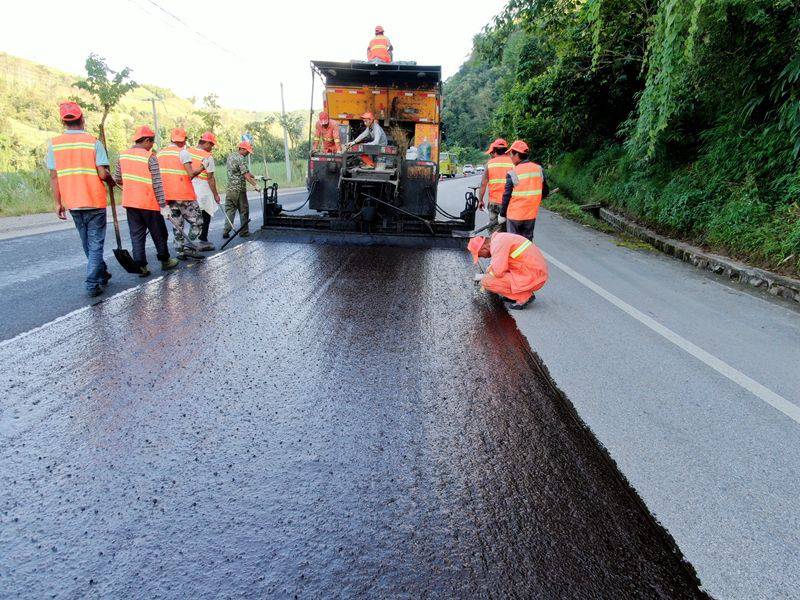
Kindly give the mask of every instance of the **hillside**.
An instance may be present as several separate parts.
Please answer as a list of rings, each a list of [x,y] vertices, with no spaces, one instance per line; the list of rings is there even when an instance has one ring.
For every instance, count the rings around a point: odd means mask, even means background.
[[[707,0],[679,3],[661,0],[644,5],[636,0],[549,1],[518,0],[476,36],[473,56],[446,85],[451,102],[444,114],[449,144],[472,145],[494,136],[526,139],[535,159],[550,165],[549,175],[574,202],[572,213],[579,213],[576,204],[597,202],[615,209],[656,230],[765,267],[792,274],[800,274],[800,12],[793,0]]]
[[[35,169],[41,165],[47,141],[61,130],[57,110],[58,101],[81,95],[72,85],[81,75],[67,73],[24,59],[0,52],[0,172],[16,172]],[[196,111],[202,107],[198,99],[187,99],[178,96],[168,89],[146,84],[141,85],[126,95],[108,119],[107,128],[109,147],[116,150],[126,147],[135,126],[144,123],[152,125],[151,97],[158,97],[157,110],[162,135],[174,126],[182,126],[195,135],[206,128]],[[267,121],[269,131],[275,139],[268,142],[266,160],[277,160],[276,153],[282,152],[282,133],[276,113],[250,111],[221,107],[219,111],[220,126],[215,129],[220,141],[216,153],[222,156],[227,154],[250,123]],[[308,111],[294,111],[289,115],[307,125]],[[87,119],[90,129],[95,130],[100,116],[90,112]]]

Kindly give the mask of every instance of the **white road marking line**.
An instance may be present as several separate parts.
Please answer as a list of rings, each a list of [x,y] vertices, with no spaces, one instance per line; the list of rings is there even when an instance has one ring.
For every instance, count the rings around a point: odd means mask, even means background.
[[[781,412],[800,425],[800,407],[701,348],[645,314],[545,252],[542,252],[546,259],[565,273],[647,327],[730,380]]]
[[[96,306],[127,295],[132,293],[138,290],[155,284],[162,280],[167,275],[163,274],[155,278],[126,289],[119,292],[111,296],[104,298],[98,302],[83,306],[43,324],[21,333],[13,337],[0,342],[0,349],[60,322],[61,322],[75,315],[89,310]],[[235,248],[242,247],[253,242],[249,240],[244,243],[229,247],[222,251],[208,257],[202,262],[207,263]],[[198,263],[191,263],[183,268],[187,268]]]

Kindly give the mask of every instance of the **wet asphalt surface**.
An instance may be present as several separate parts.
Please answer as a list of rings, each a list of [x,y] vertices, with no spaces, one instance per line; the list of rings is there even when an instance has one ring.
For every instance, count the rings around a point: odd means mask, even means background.
[[[501,304],[473,288],[466,254],[456,251],[268,243],[256,238],[191,269],[181,270],[1,346],[0,407],[0,597],[57,598],[391,597],[688,598],[701,596],[690,568],[546,375]]]

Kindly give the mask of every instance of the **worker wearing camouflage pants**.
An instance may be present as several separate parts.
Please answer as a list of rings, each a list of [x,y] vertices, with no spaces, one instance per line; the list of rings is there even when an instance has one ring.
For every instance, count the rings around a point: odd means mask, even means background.
[[[173,225],[174,238],[173,242],[174,248],[179,257],[183,255],[192,255],[195,251],[205,249],[204,246],[211,246],[209,244],[198,241],[202,231],[202,219],[201,210],[197,201],[175,201],[169,203],[172,213],[171,221]],[[187,221],[189,225],[188,232],[188,240],[184,227]]]
[[[240,216],[241,237],[247,237],[249,233],[249,205],[246,190],[246,182],[250,183],[257,188],[257,180],[249,171],[246,156],[252,152],[252,146],[244,140],[238,147],[237,151],[232,153],[227,160],[228,183],[226,192],[225,209],[227,217],[222,237],[227,239],[230,235],[231,227],[234,221],[237,210]]]

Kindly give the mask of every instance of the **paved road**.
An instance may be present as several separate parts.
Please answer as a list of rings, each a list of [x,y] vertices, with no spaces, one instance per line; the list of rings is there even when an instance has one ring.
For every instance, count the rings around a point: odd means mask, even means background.
[[[689,568],[589,433],[573,415],[570,406],[536,369],[526,344],[500,303],[475,291],[461,251],[253,242],[101,304],[0,348],[5,374],[0,383],[0,396],[13,400],[0,417],[0,597],[334,598],[513,597],[540,598],[703,597]]]
[[[774,396],[800,403],[800,314],[789,305],[768,299],[654,252],[618,246],[614,238],[584,228],[545,211],[537,227],[536,240],[551,259],[551,279],[530,310],[514,315],[519,327],[554,378],[649,507],[664,524],[698,572],[706,590],[721,598],[792,598],[800,587],[800,484],[795,466],[800,463],[800,425],[766,402]],[[0,316],[0,333],[7,338],[83,305],[87,301],[80,297],[82,264],[74,231],[59,239],[43,235],[0,243],[5,260],[0,263],[0,288],[12,308]],[[442,204],[451,212],[460,208],[463,191],[476,179],[445,182],[439,187]],[[122,274],[113,281],[111,293],[141,281]],[[26,240],[22,260],[9,244]],[[62,249],[58,259],[52,260],[52,246]],[[284,357],[264,357],[271,365]],[[15,284],[26,277],[34,286]],[[754,391],[748,380],[765,386]],[[67,270],[61,269],[68,259],[74,262]]]
[[[85,306],[101,302],[104,298],[143,283],[143,279],[125,272],[113,258],[114,236],[110,223],[107,230],[105,259],[113,276],[105,295],[99,298],[89,298],[82,292],[86,261],[81,249],[79,237],[74,227],[51,232],[0,240],[0,292],[6,308],[0,316],[0,340],[9,338]],[[224,218],[219,210],[211,223],[209,240],[219,247],[223,241],[221,237]],[[261,222],[261,202],[257,193],[251,193],[251,218],[257,230]],[[148,235],[147,251],[152,273],[150,279],[160,276],[160,271],[153,246]],[[280,201],[288,207],[299,205],[306,199],[303,192],[281,195]],[[124,247],[130,249],[127,222],[121,222],[121,230]],[[228,247],[239,244],[241,240],[235,238]]]
[[[800,406],[800,312],[790,303],[773,299],[653,251],[628,248],[613,237],[583,227],[545,211],[537,224],[535,240],[550,259],[551,278],[531,309],[512,316],[556,381],[658,518],[663,522],[697,570],[706,590],[718,598],[800,598],[800,424],[696,357],[666,335],[676,335],[787,400]],[[643,323],[648,318],[669,331],[658,333]],[[615,299],[642,313],[622,310]]]

